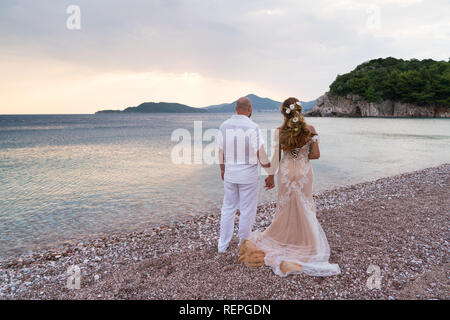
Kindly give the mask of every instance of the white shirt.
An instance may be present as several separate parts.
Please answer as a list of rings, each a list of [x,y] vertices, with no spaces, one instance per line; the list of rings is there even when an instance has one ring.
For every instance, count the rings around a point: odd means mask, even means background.
[[[225,167],[225,171],[224,180],[232,183],[245,184],[254,183],[259,180],[259,170],[257,152],[260,148],[264,146],[264,142],[261,131],[258,125],[244,115],[233,115],[231,118],[223,122],[219,129],[219,137],[218,142],[219,148],[224,151]]]

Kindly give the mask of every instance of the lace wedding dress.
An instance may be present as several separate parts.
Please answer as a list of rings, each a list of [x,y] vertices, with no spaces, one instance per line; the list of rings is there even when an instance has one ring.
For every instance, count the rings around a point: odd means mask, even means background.
[[[317,135],[302,147],[290,152],[283,152],[278,175],[278,195],[274,218],[270,226],[263,232],[258,231],[252,232],[248,239],[244,240],[239,248],[240,257],[238,261],[252,267],[264,265],[270,266],[276,274],[283,277],[293,273],[304,273],[313,276],[329,276],[339,274],[340,270],[338,265],[329,263],[330,248],[325,234],[316,217],[316,209],[312,194],[313,172],[308,156],[310,146],[313,141],[318,141]]]

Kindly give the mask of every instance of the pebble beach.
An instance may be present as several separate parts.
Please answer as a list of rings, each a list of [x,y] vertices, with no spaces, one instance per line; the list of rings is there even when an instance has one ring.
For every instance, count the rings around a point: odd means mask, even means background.
[[[208,214],[149,228],[138,232],[122,232],[100,237],[66,242],[58,248],[38,250],[29,255],[0,260],[0,299],[250,299],[450,299],[449,285],[450,273],[449,263],[450,163],[439,166],[321,192],[314,195],[318,219],[327,236],[331,251],[330,262],[339,264],[342,274],[330,277],[312,277],[302,274],[280,278],[269,267],[251,268],[237,263],[238,255],[236,237],[225,253],[216,253],[221,211],[217,210]],[[264,203],[259,206],[254,228],[263,230],[271,223],[276,203]],[[80,273],[79,288],[74,288],[71,281],[68,288],[68,268],[75,266]],[[368,285],[374,275],[370,270],[375,270],[380,281],[378,288]]]

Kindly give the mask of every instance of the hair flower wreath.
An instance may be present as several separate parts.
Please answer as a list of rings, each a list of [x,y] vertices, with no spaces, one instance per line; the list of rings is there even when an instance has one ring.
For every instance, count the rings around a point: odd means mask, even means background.
[[[298,117],[294,117],[293,119],[292,117],[292,122],[295,123],[297,123],[299,121]]]
[[[301,109],[302,105],[300,101],[297,101],[297,102],[290,104],[289,107],[286,108],[285,111],[286,114],[290,114],[292,110],[293,111],[294,111],[296,107],[296,105],[300,107]]]

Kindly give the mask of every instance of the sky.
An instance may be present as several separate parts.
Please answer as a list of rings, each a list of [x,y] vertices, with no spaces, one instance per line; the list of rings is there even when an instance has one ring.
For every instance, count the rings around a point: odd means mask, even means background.
[[[446,60],[450,59],[450,0],[383,0],[373,1],[327,0],[304,1],[296,0],[203,0],[58,0],[5,0],[0,2],[0,114],[38,114],[91,113],[103,109],[120,109],[152,101],[178,102],[197,107],[234,101],[239,97],[251,93],[281,101],[292,95],[304,101],[310,101],[325,93],[336,76],[353,70],[358,64],[375,58],[386,57]]]

